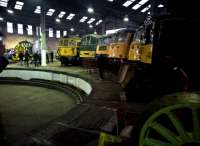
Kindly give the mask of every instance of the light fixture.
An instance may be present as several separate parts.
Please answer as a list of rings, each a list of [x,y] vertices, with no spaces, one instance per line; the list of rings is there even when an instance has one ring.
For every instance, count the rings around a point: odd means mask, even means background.
[[[133,6],[132,9],[135,10],[136,10],[149,1],[150,0],[142,0],[140,1],[139,2],[139,3]]]
[[[11,14],[15,13],[14,12],[13,10],[9,9],[6,11]]]
[[[125,7],[127,7],[131,5],[135,0],[130,0],[126,1],[123,5]]]
[[[71,28],[70,31],[73,32],[74,32],[74,28]]]
[[[150,15],[152,13],[149,12],[146,14]]]
[[[103,22],[103,20],[98,20],[100,21],[96,22],[96,26]]]
[[[91,13],[95,12],[94,11],[94,9],[90,7],[89,9],[88,7],[88,12]]]
[[[163,4],[159,4],[158,7],[159,8],[163,8],[165,6]]]
[[[41,6],[36,6],[36,8],[34,12],[34,13],[39,14],[41,13]]]
[[[3,21],[4,20],[3,17],[0,17],[0,21]]]
[[[7,7],[8,3],[9,0],[0,0],[0,6],[5,7]]]
[[[79,23],[80,21],[82,23],[86,21],[88,17],[84,16],[80,19]]]
[[[49,9],[47,13],[46,14],[46,15],[51,16],[54,14],[55,10],[56,9]]]
[[[94,22],[95,20],[96,19],[92,18],[86,23],[90,24]]]
[[[106,1],[112,2],[115,0],[108,0]]]
[[[123,20],[125,21],[123,22],[128,22],[129,20],[129,19],[126,15]]]
[[[76,14],[70,13],[66,19],[68,20],[72,20],[75,15]]]
[[[56,22],[59,23],[61,22],[61,20],[57,18],[56,17]]]
[[[89,28],[93,28],[93,25],[89,25]]]
[[[66,13],[67,12],[61,11],[58,16],[58,18],[63,18],[63,17]]]
[[[140,11],[143,13],[147,11],[151,8],[151,5],[149,5]]]
[[[14,8],[18,10],[22,10],[24,3],[25,2],[16,1],[15,7]]]

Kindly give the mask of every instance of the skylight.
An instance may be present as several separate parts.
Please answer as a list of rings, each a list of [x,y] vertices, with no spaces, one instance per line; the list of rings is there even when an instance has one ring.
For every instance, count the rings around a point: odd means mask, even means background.
[[[151,5],[148,5],[148,6],[141,10],[142,13],[143,11],[143,13],[147,11],[151,8]]]
[[[88,17],[84,16],[80,19],[79,23],[80,21],[82,23],[86,21]]]
[[[41,6],[37,6],[34,12],[34,13],[39,14],[41,13]]]
[[[9,0],[0,0],[0,6],[5,7],[7,7],[8,3]]]
[[[54,14],[55,10],[56,9],[49,9],[46,15],[51,16]]]
[[[76,14],[70,13],[66,19],[68,20],[72,20],[75,15]]]
[[[16,1],[15,7],[14,8],[18,10],[22,10],[24,3],[25,2]]]
[[[61,11],[58,16],[58,18],[63,18],[63,17],[66,13],[67,12]]]
[[[100,21],[96,22],[96,26],[103,22],[102,20],[98,20]]]
[[[95,20],[96,19],[92,18],[86,23],[90,24],[94,22]]]
[[[141,0],[139,3],[132,7],[132,9],[136,10],[149,1],[150,0]]]
[[[130,0],[126,1],[123,5],[125,7],[127,7],[131,5],[135,0]]]

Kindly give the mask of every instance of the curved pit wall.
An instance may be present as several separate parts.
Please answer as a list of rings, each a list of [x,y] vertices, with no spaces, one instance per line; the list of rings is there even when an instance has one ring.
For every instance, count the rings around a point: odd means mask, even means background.
[[[89,95],[90,94],[92,90],[92,86],[90,84],[87,80],[80,77],[81,76],[69,74],[65,72],[61,72],[46,70],[25,69],[13,68],[7,68],[1,73],[0,74],[0,78],[4,79],[5,77],[6,79],[13,78],[17,79],[16,78],[20,79],[24,81],[38,80],[47,81],[54,83],[57,82],[62,84],[69,85],[76,88],[81,90],[82,91],[87,95]],[[79,103],[83,102],[84,99],[80,96],[79,96],[75,99],[77,103]]]

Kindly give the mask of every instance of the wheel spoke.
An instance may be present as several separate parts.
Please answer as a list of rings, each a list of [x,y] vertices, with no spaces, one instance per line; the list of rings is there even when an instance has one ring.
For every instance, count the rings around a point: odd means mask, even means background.
[[[186,142],[190,140],[191,139],[188,135],[184,128],[179,120],[176,116],[176,115],[171,112],[168,112],[167,115],[176,129],[178,133],[181,137],[182,141]]]
[[[144,145],[147,146],[174,146],[172,144],[166,143],[159,140],[157,140],[150,138],[146,138],[144,142]]]
[[[199,123],[200,125],[199,121],[200,123],[199,119],[198,114],[196,109],[194,109],[192,110],[193,124],[193,130],[194,130],[193,134],[193,138],[197,140],[199,140],[200,138],[200,127]]]
[[[164,137],[167,139],[165,140],[167,140],[173,144],[173,145],[178,146],[182,143],[180,141],[176,134],[171,131],[160,124],[156,122],[154,122],[151,126],[151,127]]]

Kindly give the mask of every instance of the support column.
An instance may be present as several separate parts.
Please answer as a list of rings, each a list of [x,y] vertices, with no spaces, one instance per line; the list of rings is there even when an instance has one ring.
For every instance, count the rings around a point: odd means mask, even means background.
[[[41,44],[41,66],[47,66],[46,61],[47,46],[46,42],[46,38],[45,25],[45,6],[44,1],[41,8],[41,40],[40,38]]]

